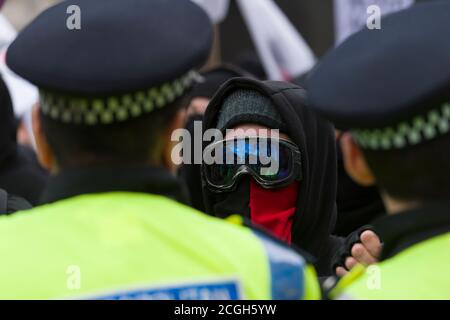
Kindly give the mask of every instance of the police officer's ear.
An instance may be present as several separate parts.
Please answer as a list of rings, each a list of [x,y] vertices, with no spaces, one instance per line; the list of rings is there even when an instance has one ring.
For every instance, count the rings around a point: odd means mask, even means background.
[[[176,174],[177,166],[174,162],[172,158],[172,151],[175,146],[180,142],[171,140],[172,134],[175,130],[184,128],[186,123],[187,113],[187,108],[182,108],[178,110],[172,119],[169,123],[165,131],[164,142],[162,153],[162,163],[164,167],[165,167],[173,173]]]
[[[40,107],[41,106],[37,105],[33,107],[32,116],[32,124],[36,145],[38,158],[41,165],[45,168],[51,172],[55,172],[57,168],[53,151],[48,142],[48,140],[42,129],[40,117]]]
[[[350,133],[343,133],[340,140],[341,146],[345,169],[349,175],[354,181],[362,186],[372,186],[376,184],[376,180],[367,162],[363,152],[359,146],[355,142],[352,137]]]

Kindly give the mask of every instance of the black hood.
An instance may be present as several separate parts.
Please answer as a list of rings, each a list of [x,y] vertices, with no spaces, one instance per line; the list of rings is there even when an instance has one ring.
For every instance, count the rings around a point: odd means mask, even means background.
[[[226,96],[236,89],[248,89],[255,90],[270,98],[288,128],[287,133],[300,150],[302,154],[303,172],[292,229],[292,243],[296,246],[318,256],[334,228],[336,217],[336,206],[335,202],[337,181],[336,147],[334,129],[331,124],[317,116],[305,105],[306,93],[304,89],[290,83],[269,81],[265,82],[244,78],[235,78],[223,85],[211,102],[204,117],[204,130],[215,127],[222,103]],[[208,190],[203,182],[203,189],[206,211],[210,214],[215,215],[214,210],[216,199],[215,195]]]

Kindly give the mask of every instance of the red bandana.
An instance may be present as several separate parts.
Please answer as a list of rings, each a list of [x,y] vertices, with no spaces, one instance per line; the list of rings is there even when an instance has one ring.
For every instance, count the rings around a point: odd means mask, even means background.
[[[251,179],[250,186],[250,200],[249,204],[251,221],[255,224],[263,227],[274,234],[278,238],[290,244],[291,242],[291,229],[296,208],[297,200],[299,189],[299,183],[296,182],[285,188],[275,190],[265,189],[259,186],[256,182]]]

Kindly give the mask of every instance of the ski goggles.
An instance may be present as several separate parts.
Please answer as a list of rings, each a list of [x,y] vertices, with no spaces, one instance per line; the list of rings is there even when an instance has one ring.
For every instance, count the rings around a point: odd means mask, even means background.
[[[202,173],[207,185],[208,189],[214,192],[228,192],[234,190],[236,183],[241,176],[245,175],[249,175],[262,187],[267,189],[280,188],[287,186],[294,182],[302,180],[302,169],[301,154],[297,146],[287,140],[261,137],[247,137],[243,138],[236,138],[218,141],[205,148],[203,155]]]

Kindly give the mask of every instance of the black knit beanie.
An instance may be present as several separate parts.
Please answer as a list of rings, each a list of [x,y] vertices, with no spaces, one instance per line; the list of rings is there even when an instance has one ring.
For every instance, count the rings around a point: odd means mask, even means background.
[[[282,132],[286,132],[286,127],[280,115],[275,108],[271,100],[267,97],[254,90],[243,89],[239,89],[234,91],[225,98],[219,113],[217,128],[222,131],[232,128],[240,124],[248,123],[257,124],[273,129],[278,129]]]

